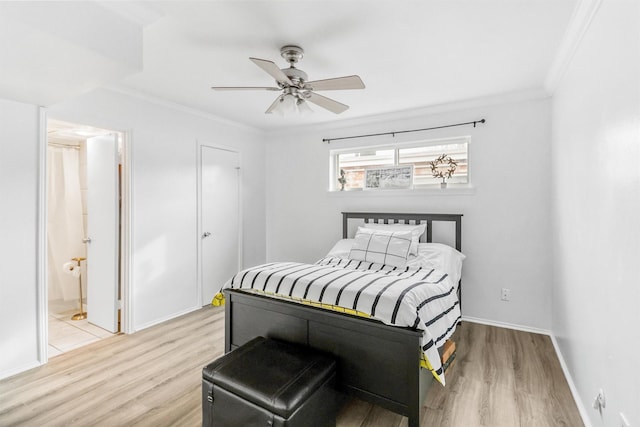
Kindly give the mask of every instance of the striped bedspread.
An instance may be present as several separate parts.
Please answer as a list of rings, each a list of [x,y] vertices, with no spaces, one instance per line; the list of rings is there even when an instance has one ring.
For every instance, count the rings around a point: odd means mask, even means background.
[[[410,269],[339,258],[327,257],[314,264],[287,262],[270,263],[239,271],[223,288],[247,289],[271,295],[376,319],[386,324],[423,330],[422,347],[426,367],[431,370],[435,378],[444,385],[444,377],[437,349],[452,335],[460,318],[460,310],[455,287],[446,273],[437,270],[420,268]]]

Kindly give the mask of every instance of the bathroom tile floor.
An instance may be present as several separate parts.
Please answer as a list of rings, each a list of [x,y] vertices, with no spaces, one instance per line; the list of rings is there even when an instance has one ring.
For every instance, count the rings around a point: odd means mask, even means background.
[[[60,354],[113,335],[109,332],[92,324],[89,323],[87,319],[72,321],[71,316],[78,312],[77,308],[57,313],[50,312],[49,319],[49,334],[48,357],[51,358]]]

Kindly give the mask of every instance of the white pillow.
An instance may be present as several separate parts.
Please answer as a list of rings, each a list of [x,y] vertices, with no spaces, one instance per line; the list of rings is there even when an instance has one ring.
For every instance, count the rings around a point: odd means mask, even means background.
[[[354,239],[341,239],[335,243],[335,244],[327,254],[326,257],[334,257],[339,258],[348,259],[349,253],[353,245]]]
[[[426,227],[426,223],[419,224],[415,225],[407,224],[388,224],[370,223],[366,223],[362,226],[365,228],[375,230],[379,230],[391,232],[395,232],[410,231],[412,234],[412,242],[410,250],[410,255],[417,255],[418,251],[418,244],[421,236],[425,233]]]
[[[446,272],[453,280],[454,286],[458,286],[462,271],[462,265],[466,256],[454,248],[445,244],[437,243],[420,243],[418,249],[418,253],[417,257],[411,259],[406,265],[412,267],[434,268]]]
[[[466,256],[452,247],[444,244],[436,243],[420,243],[418,246],[418,255],[414,256],[410,255],[405,266],[411,268],[433,268],[448,273],[451,277],[456,288],[461,277],[461,272],[463,261]],[[326,256],[348,259],[355,240],[353,239],[340,239],[329,252]]]
[[[412,240],[412,235],[410,231],[395,232],[381,231],[376,231],[359,227],[349,254],[349,259],[389,265],[398,267],[405,266],[409,253]]]

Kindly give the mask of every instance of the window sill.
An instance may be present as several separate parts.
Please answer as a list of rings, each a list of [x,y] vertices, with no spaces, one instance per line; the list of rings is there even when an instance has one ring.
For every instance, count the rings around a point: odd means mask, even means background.
[[[332,190],[327,191],[328,196],[333,197],[386,197],[401,196],[405,197],[410,196],[464,196],[476,194],[476,186],[466,185],[451,185],[446,188],[435,187],[412,189],[390,190],[348,190],[346,191]]]

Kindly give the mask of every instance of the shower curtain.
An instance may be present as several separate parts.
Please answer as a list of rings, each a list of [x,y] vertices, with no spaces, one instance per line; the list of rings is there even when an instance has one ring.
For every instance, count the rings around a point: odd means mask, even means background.
[[[70,300],[79,298],[78,279],[63,271],[63,265],[75,257],[86,257],[86,249],[82,240],[84,235],[82,199],[80,180],[80,156],[79,149],[53,146],[49,145],[47,161],[48,184],[47,188],[48,204],[47,208],[48,278],[48,300]]]

